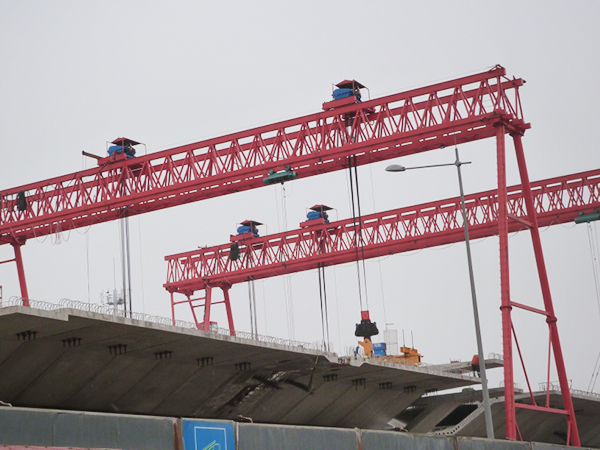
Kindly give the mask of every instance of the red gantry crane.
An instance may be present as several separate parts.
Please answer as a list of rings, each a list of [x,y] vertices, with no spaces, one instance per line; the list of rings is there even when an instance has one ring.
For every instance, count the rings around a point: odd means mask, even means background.
[[[119,154],[98,160],[98,167],[55,178],[0,191],[0,243],[13,245],[24,306],[29,304],[20,248],[27,239],[249,189],[265,186],[266,179],[279,181],[283,178],[305,177],[458,144],[491,137],[496,137],[498,171],[497,210],[497,231],[500,241],[501,291],[507,438],[517,439],[512,356],[512,328],[511,309],[518,305],[511,301],[508,268],[509,201],[505,167],[505,134],[513,138],[521,180],[523,211],[518,222],[530,229],[544,302],[544,310],[528,307],[524,308],[546,318],[564,403],[564,411],[545,406],[517,405],[566,415],[568,425],[568,444],[580,446],[579,438],[564,365],[538,230],[538,220],[527,172],[521,138],[530,125],[523,120],[519,92],[524,80],[507,78],[504,67],[496,66],[489,71],[380,98],[361,102],[359,82],[347,81],[349,93],[323,105],[322,112],[134,158]]]
[[[342,169],[348,164],[347,158],[352,157],[357,165],[365,164],[492,136],[496,133],[494,123],[503,122],[508,129],[522,132],[530,126],[523,121],[518,88],[524,84],[522,79],[507,79],[505,69],[498,66],[486,72],[364,102],[357,102],[356,94],[323,104],[325,111],[130,159],[123,153],[99,159],[97,167],[42,181],[0,191],[0,244],[11,244],[14,248],[23,298],[27,298],[20,248],[28,239],[240,191],[265,186],[263,179],[270,171],[279,172],[285,169],[305,177]]]
[[[189,296],[201,290],[209,291],[217,286],[226,291],[234,284],[315,269],[320,265],[328,266],[356,261],[357,242],[366,259],[464,241],[464,233],[460,197],[456,197],[377,213],[362,217],[362,227],[356,227],[353,218],[331,222],[319,219],[302,222],[299,229],[259,237],[248,232],[230,237],[230,243],[203,248],[164,257],[168,264],[166,288],[171,294],[180,293]],[[531,184],[539,227],[584,220],[600,208],[600,169],[591,171],[543,180]],[[498,192],[494,190],[465,196],[469,233],[473,239],[497,235],[498,221]],[[509,224],[509,232],[523,231],[529,228],[522,185],[507,188]],[[211,316],[204,314],[204,321],[196,321],[199,328],[207,327]],[[362,239],[355,238],[362,228]],[[193,310],[203,305],[191,304]],[[236,333],[230,321],[230,331]],[[180,300],[171,304],[188,303]]]

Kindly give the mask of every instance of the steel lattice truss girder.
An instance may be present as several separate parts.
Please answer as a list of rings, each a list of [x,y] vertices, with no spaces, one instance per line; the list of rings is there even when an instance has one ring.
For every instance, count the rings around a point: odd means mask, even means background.
[[[142,213],[263,186],[262,180],[270,169],[277,170],[289,165],[302,178],[345,168],[347,156],[355,155],[359,165],[475,140],[495,136],[494,123],[503,120],[509,132],[521,133],[530,126],[523,119],[518,88],[524,83],[522,79],[505,79],[505,69],[498,66],[487,72],[273,124],[127,160],[110,163],[94,168],[39,182],[0,191],[0,244],[22,242],[26,239]],[[26,198],[27,208],[23,211],[19,210],[19,193]]]
[[[358,230],[352,218],[257,238],[250,238],[240,242],[240,257],[234,261],[230,259],[230,244],[205,248],[165,257],[168,264],[167,283],[163,286],[170,291],[187,293],[203,289],[207,286],[220,286],[318,268],[318,264],[332,265],[350,262],[356,260],[356,243],[361,241]],[[363,217],[362,226],[362,246],[360,255],[369,258],[463,241],[464,233],[460,197],[443,200],[379,213]],[[539,227],[574,221],[579,212],[590,213],[596,208],[600,208],[600,169],[531,183]],[[492,190],[465,197],[470,238],[475,239],[498,234],[498,214],[497,191]],[[508,188],[509,232],[527,229],[527,215],[520,185]]]

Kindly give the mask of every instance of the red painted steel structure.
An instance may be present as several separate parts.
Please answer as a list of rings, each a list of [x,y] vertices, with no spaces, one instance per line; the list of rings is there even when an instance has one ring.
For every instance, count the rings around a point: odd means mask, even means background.
[[[6,190],[0,191],[0,244],[13,244],[21,283],[22,296],[26,299],[27,295],[19,248],[31,237],[40,236],[262,186],[262,180],[269,170],[278,170],[289,167],[302,178],[344,168],[349,155],[360,165],[495,136],[498,142],[499,184],[500,203],[505,202],[504,151],[504,133],[511,134],[516,144],[529,125],[523,121],[519,92],[524,80],[506,78],[505,68],[497,66],[486,72],[393,95],[337,108],[132,159],[102,158],[96,168]],[[503,315],[510,319],[507,251],[501,251]],[[507,438],[516,439],[514,399],[507,403]],[[578,446],[579,440],[572,407],[568,414],[571,443]],[[503,225],[505,207],[500,207],[499,234],[503,243],[508,228]],[[534,243],[537,230],[534,210],[529,210],[529,216]],[[542,249],[534,245],[539,270],[543,267]],[[509,350],[505,355],[505,371],[512,370],[512,356]],[[551,331],[553,348],[560,349],[557,332]],[[562,359],[556,362],[558,371],[563,373],[560,384],[566,376]],[[510,332],[504,332],[505,346],[512,347]],[[507,376],[506,391],[513,390],[512,378]],[[551,299],[543,286],[545,302],[551,306]],[[549,327],[553,330],[554,313],[549,313]],[[521,175],[527,174],[523,160],[519,165]],[[540,273],[540,282],[544,285],[545,273]]]
[[[505,80],[505,69],[499,66],[487,72],[277,123],[131,159],[107,158],[100,160],[98,167],[47,180],[0,191],[0,243],[23,243],[26,239],[218,196],[263,186],[263,179],[270,169],[277,170],[289,166],[302,178],[345,168],[347,156],[355,155],[359,165],[425,151],[459,143],[495,136],[494,122],[505,118],[513,127],[524,130],[530,126],[523,121],[518,89],[523,83],[522,79]]]
[[[514,129],[524,130],[530,126],[523,121],[518,88],[525,83],[520,79],[507,80],[505,68],[497,66],[489,71],[360,103],[353,104],[297,118],[130,159],[114,157],[100,159],[98,167],[55,178],[0,191],[0,244],[12,243],[16,251],[27,239],[249,189],[263,186],[263,179],[269,171],[289,167],[302,178],[345,168],[347,156],[354,156],[359,165],[493,136],[495,132],[493,123],[504,118]],[[26,298],[26,286],[21,284],[22,297]]]
[[[355,226],[352,218],[329,223],[319,220],[302,222],[302,228],[255,238],[249,233],[234,238],[239,244],[239,258],[232,261],[229,243],[167,256],[167,281],[163,286],[170,292],[188,294],[211,287],[229,287],[234,284],[314,269],[320,265],[327,266],[352,262],[356,260],[356,244],[361,242],[354,237],[362,228],[365,259],[464,241],[464,234],[460,198],[456,197],[362,216],[362,227]],[[548,179],[532,183],[531,188],[538,224],[544,226],[572,222],[581,212],[588,213],[600,207],[600,169]],[[464,196],[470,237],[474,239],[498,235],[498,191],[492,190]],[[530,226],[522,185],[507,188],[507,201],[508,233],[526,230]]]

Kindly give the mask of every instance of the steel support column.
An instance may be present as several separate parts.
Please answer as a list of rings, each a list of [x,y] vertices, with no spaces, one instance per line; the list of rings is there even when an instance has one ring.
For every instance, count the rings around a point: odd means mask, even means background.
[[[210,313],[211,307],[212,287],[210,286],[206,286],[205,291],[206,291],[205,304],[204,318],[203,325],[203,330],[206,331],[210,331]]]
[[[516,440],[515,396],[514,391],[513,363],[512,354],[512,328],[510,294],[508,249],[508,220],[505,145],[505,127],[503,123],[498,123],[496,127],[497,157],[498,185],[498,222],[499,244],[501,297],[502,333],[503,341],[505,408],[506,431],[507,439]]]
[[[521,135],[512,133],[521,181],[523,196],[526,205],[528,218],[531,225],[530,230],[543,299],[547,315],[546,321],[548,324],[550,336],[564,407],[567,413],[567,418],[570,441],[566,445],[581,446],[580,441],[565,367],[554,311],[543,253],[537,220],[523,149]]]
[[[15,262],[16,262],[19,281],[23,306],[29,307],[29,297],[26,282],[24,268],[22,259],[21,248],[22,244],[16,243],[12,244],[14,250],[15,258]]]
[[[236,336],[234,325],[232,311],[230,303],[229,290],[231,287],[231,285],[222,286],[222,288],[228,321],[228,324],[231,336]]]
[[[175,307],[174,298],[174,293],[173,291],[169,291],[170,293],[171,303],[172,321],[172,325],[175,326],[176,324],[175,314],[175,310],[174,305]]]

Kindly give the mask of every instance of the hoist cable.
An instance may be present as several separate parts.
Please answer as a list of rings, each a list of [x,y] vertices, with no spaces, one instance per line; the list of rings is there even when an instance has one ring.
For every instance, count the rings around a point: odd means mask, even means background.
[[[268,328],[267,311],[266,302],[265,289],[265,285],[264,278],[261,282],[262,299],[263,307],[264,330],[264,334],[268,336]]]
[[[251,292],[251,280],[252,279],[248,278],[248,293],[249,305],[250,321],[251,335],[254,336],[255,334],[254,326],[253,313],[252,290]]]
[[[121,266],[122,286],[123,306],[125,314],[125,317],[127,317],[127,306],[128,298],[126,286],[127,279],[126,268],[126,242],[125,223],[126,217],[121,217],[119,222],[120,228],[120,234]]]
[[[325,321],[324,314],[323,293],[323,289],[321,273],[321,263],[318,263],[318,268],[317,266],[318,272],[319,287],[320,301],[321,317],[322,329],[322,333],[324,345],[325,349],[327,344],[327,343],[325,335]]]
[[[351,199],[352,212],[354,233],[354,241],[356,257],[357,276],[359,300],[361,311],[365,309],[363,307],[362,296],[362,290],[360,278],[360,269],[359,258],[358,241],[357,232],[356,217],[354,195],[354,187],[352,177],[352,161],[350,156],[347,156],[348,164],[350,185]]]
[[[253,277],[248,277],[248,295],[249,299],[250,321],[251,333],[253,337],[257,338],[258,333],[257,324],[257,316],[255,295],[254,282]],[[248,253],[248,266],[253,267],[253,262],[252,255]]]
[[[140,268],[141,290],[142,308],[142,312],[145,313],[145,297],[144,286],[143,256],[142,251],[143,247],[142,243],[141,222],[141,217],[142,216],[138,215],[138,225],[139,247],[139,254],[140,262],[139,260]]]
[[[330,339],[329,328],[328,313],[327,294],[325,276],[325,267],[324,263],[321,263],[322,271],[324,272],[322,273],[324,300],[325,313],[326,335],[327,333],[326,350],[330,352]]]
[[[251,281],[252,297],[254,313],[254,322],[255,338],[258,338],[258,328],[257,319],[258,313],[256,303],[255,283],[253,279]]]
[[[598,375],[600,371],[600,352],[599,352],[591,377],[587,392],[593,392],[594,387],[598,377]]]
[[[328,351],[330,350],[330,341],[329,328],[328,313],[327,296],[325,276],[325,267],[324,263],[318,263],[319,291],[320,295],[322,328],[324,345],[325,350]]]
[[[354,168],[356,191],[357,205],[358,209],[359,229],[359,235],[361,247],[362,262],[363,268],[363,275],[365,294],[365,301],[367,309],[369,311],[368,296],[368,291],[366,270],[366,266],[364,248],[363,230],[362,223],[362,216],[360,202],[360,197],[358,181],[358,177],[356,155],[353,155],[354,163]]]
[[[387,319],[385,299],[383,286],[384,286],[382,273],[381,256],[377,258],[379,273],[379,278],[381,290],[381,296],[383,309],[384,321],[387,330],[387,323],[388,325]],[[374,211],[377,211],[375,201],[374,189],[373,180],[372,169],[372,165],[369,165],[370,180],[373,208]]]
[[[600,251],[598,248],[598,239],[596,226],[590,222],[587,228],[589,246],[595,287],[596,297],[599,315],[600,315],[600,278],[598,272],[598,258]],[[588,387],[588,391],[592,393],[600,373],[600,354],[599,352],[591,377]]]
[[[295,329],[293,307],[293,295],[290,275],[283,275],[284,290],[284,294],[286,310],[287,321],[288,335],[291,340],[295,340]],[[282,203],[281,207],[282,211],[282,231],[287,231],[287,214],[286,191],[285,186],[282,182]]]
[[[87,291],[88,303],[91,303],[90,284],[90,251],[89,234],[87,231],[89,231],[89,227],[88,229],[85,233],[86,237],[86,262],[87,284]],[[82,153],[82,170],[86,170],[85,158]]]
[[[130,317],[133,317],[132,304],[132,297],[131,274],[131,264],[130,257],[131,253],[130,244],[129,221],[129,217],[127,215],[125,225],[126,236],[126,240],[127,260],[126,258],[127,266],[127,283],[129,306]]]
[[[594,238],[594,232],[592,229],[593,226],[594,230],[596,225],[592,226],[592,223],[588,223],[587,231],[588,233],[588,241],[590,249],[591,260],[594,278],[596,297],[598,309],[600,315],[600,278],[598,274],[598,257],[599,253],[597,247],[598,244],[597,235],[595,240]],[[596,241],[596,245],[594,245],[594,240]]]
[[[89,255],[90,251],[89,246],[90,248],[89,239],[89,233],[86,233],[86,261],[87,283],[87,289],[88,303],[91,303],[90,286],[90,264]]]
[[[341,335],[340,316],[339,311],[338,292],[338,288],[336,272],[336,267],[334,264],[333,268],[334,286],[335,314],[337,327],[338,347],[341,351],[342,347]]]

